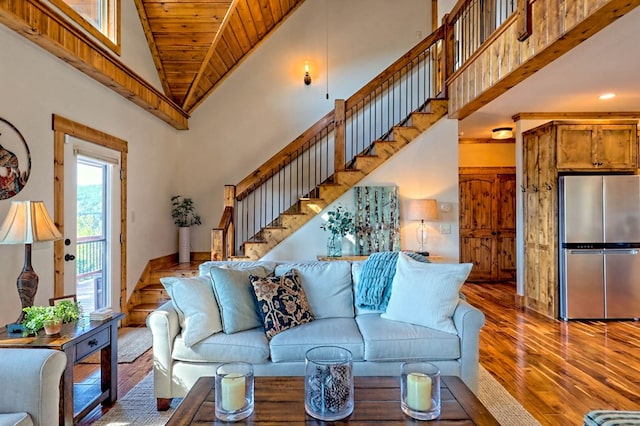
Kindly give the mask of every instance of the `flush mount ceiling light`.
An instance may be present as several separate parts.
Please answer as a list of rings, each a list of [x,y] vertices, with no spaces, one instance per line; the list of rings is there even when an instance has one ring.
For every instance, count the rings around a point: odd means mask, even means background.
[[[614,98],[616,96],[615,93],[605,93],[599,96],[600,101],[601,100],[606,100]]]
[[[497,128],[492,129],[492,139],[508,139],[513,138],[513,132],[511,127],[501,127]]]

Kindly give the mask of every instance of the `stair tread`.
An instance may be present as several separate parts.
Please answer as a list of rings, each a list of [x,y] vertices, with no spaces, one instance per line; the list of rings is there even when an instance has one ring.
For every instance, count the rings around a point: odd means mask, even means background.
[[[132,309],[129,311],[152,311],[158,308],[158,306],[159,306],[165,302],[161,302],[163,303],[146,303],[134,305]]]
[[[163,291],[165,290],[164,286],[160,283],[152,283],[154,284],[149,284],[145,286],[138,289],[140,291],[159,291],[159,290]]]

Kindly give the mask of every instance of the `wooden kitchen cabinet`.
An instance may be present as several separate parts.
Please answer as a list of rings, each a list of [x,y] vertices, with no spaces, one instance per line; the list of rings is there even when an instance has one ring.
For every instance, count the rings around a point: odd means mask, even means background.
[[[623,122],[590,124],[556,124],[557,140],[557,168],[562,171],[635,171],[638,166],[638,160],[637,125],[635,121],[628,120]]]
[[[537,128],[523,134],[523,159],[524,171],[523,175],[524,215],[524,251],[525,263],[523,272],[524,286],[524,302],[527,307],[550,317],[557,317],[557,302],[558,268],[557,256],[558,250],[557,217],[558,208],[555,125],[549,124]]]

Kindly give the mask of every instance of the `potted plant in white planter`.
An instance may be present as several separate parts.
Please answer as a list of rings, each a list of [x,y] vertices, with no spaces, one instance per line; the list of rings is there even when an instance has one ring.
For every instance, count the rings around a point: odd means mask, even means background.
[[[190,262],[190,227],[194,225],[201,225],[201,218],[195,211],[195,207],[191,198],[185,198],[179,195],[176,195],[171,197],[172,207],[172,215],[174,222],[179,228],[179,263],[186,263]]]

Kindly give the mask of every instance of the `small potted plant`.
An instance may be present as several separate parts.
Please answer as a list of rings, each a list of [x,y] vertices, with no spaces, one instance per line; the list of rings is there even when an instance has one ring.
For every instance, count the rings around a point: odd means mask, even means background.
[[[322,230],[327,231],[331,233],[327,242],[328,257],[338,257],[342,256],[342,238],[349,233],[354,233],[354,223],[353,214],[342,206],[338,206],[336,209],[327,213],[328,217],[327,221],[320,226]]]
[[[40,329],[44,328],[47,335],[54,334],[61,332],[60,331],[63,322],[75,322],[80,318],[81,312],[80,307],[78,304],[68,300],[63,300],[52,306],[33,306],[24,308],[25,315],[22,324],[24,328],[23,336],[36,335]]]
[[[179,263],[186,263],[190,262],[190,227],[194,225],[201,225],[201,220],[200,215],[196,213],[194,204],[191,198],[186,198],[179,195],[176,195],[171,197],[172,207],[172,215],[174,222],[179,228]]]

